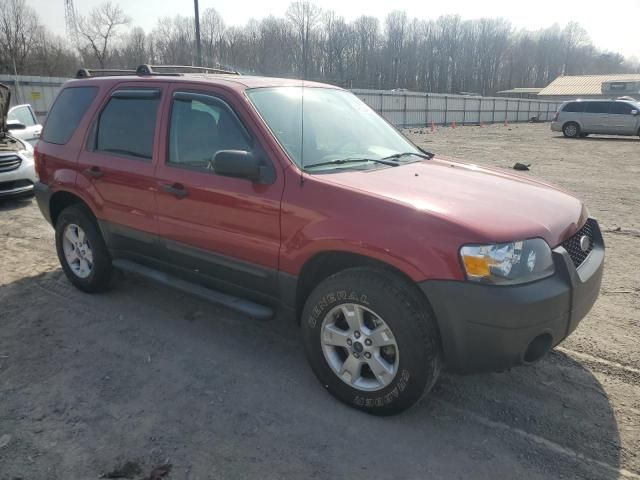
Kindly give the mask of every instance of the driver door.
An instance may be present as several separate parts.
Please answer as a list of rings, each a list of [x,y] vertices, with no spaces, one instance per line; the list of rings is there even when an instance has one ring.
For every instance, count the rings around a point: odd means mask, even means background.
[[[276,294],[277,283],[274,279],[277,273],[280,242],[280,202],[284,186],[282,175],[278,175],[256,136],[252,132],[253,125],[243,111],[229,99],[214,91],[202,91],[202,85],[189,89],[182,84],[173,88],[168,98],[170,114],[165,122],[164,149],[156,173],[159,234],[170,263],[178,265],[184,272],[214,280],[215,287],[233,286],[261,292],[271,296]],[[219,150],[240,150],[251,151],[263,160],[266,168],[271,170],[270,182],[257,183],[247,179],[221,176],[213,172],[213,158]]]

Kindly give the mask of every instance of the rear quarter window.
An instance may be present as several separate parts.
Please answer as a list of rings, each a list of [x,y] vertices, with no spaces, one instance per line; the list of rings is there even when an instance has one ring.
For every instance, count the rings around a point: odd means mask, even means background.
[[[98,87],[69,87],[62,90],[55,101],[48,116],[44,130],[41,137],[43,141],[56,144],[66,144],[70,139],[87,110],[97,95]]]
[[[572,113],[583,112],[585,107],[584,103],[580,102],[572,102],[565,105],[565,107],[561,110],[564,112],[570,112]]]

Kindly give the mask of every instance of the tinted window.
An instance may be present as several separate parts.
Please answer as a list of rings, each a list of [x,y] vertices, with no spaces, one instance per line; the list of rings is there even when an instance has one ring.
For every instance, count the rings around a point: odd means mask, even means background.
[[[170,128],[169,151],[169,163],[211,169],[213,159],[219,150],[251,150],[251,145],[243,128],[234,114],[226,104],[216,98],[198,95],[191,98],[187,95],[173,100]]]
[[[42,137],[43,141],[58,144],[66,144],[73,134],[81,120],[97,93],[97,87],[74,87],[62,89],[49,113],[45,128]]]
[[[126,97],[112,97],[102,112],[97,125],[95,149],[99,151],[124,155],[145,159],[152,159],[154,138],[159,99],[157,95],[146,98]]]
[[[573,102],[566,104],[562,111],[565,112],[583,112],[584,110],[585,104],[582,102]]]
[[[8,114],[7,119],[10,120],[16,120],[20,123],[28,127],[37,124],[33,116],[29,107],[24,106],[15,108]]]
[[[586,112],[589,113],[607,113],[609,112],[609,108],[610,102],[587,102],[586,108]]]
[[[630,115],[632,110],[634,109],[632,105],[627,103],[621,102],[616,102],[611,104],[611,106],[610,113],[615,114],[621,114]]]

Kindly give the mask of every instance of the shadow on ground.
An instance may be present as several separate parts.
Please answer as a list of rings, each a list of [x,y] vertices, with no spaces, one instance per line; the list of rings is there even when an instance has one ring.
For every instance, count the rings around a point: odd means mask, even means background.
[[[605,391],[591,372],[563,353],[553,353],[537,365],[504,373],[463,377],[444,375],[431,393],[403,415],[385,418],[369,416],[336,402],[315,379],[305,361],[296,326],[280,318],[268,323],[257,323],[217,307],[128,275],[112,291],[99,295],[85,295],[72,288],[59,270],[0,286],[0,434],[11,437],[0,456],[0,478],[95,478],[131,460],[146,471],[157,464],[172,463],[171,479],[230,478],[559,478],[617,479],[621,458],[620,438],[614,412]]]

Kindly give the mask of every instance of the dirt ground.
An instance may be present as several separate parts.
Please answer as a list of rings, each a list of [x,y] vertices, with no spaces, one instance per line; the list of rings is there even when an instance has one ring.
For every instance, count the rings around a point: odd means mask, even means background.
[[[591,478],[595,479],[640,478],[640,139],[602,137],[568,141],[549,131],[548,125],[441,128],[437,133],[412,129],[410,135],[427,149],[478,163],[508,168],[516,162],[531,163],[530,174],[554,182],[582,197],[602,226],[608,250],[602,293],[594,308],[572,336],[537,365],[501,373],[467,376],[443,375],[433,392],[407,413],[391,418],[370,417],[340,404],[324,391],[306,364],[297,329],[281,318],[263,324],[132,276],[122,278],[115,289],[103,295],[85,295],[71,287],[62,274],[54,252],[52,229],[44,222],[33,200],[0,203],[0,480],[96,479],[123,467],[128,478],[145,479],[156,465],[172,464],[170,479],[316,478],[321,479],[395,479]]]

